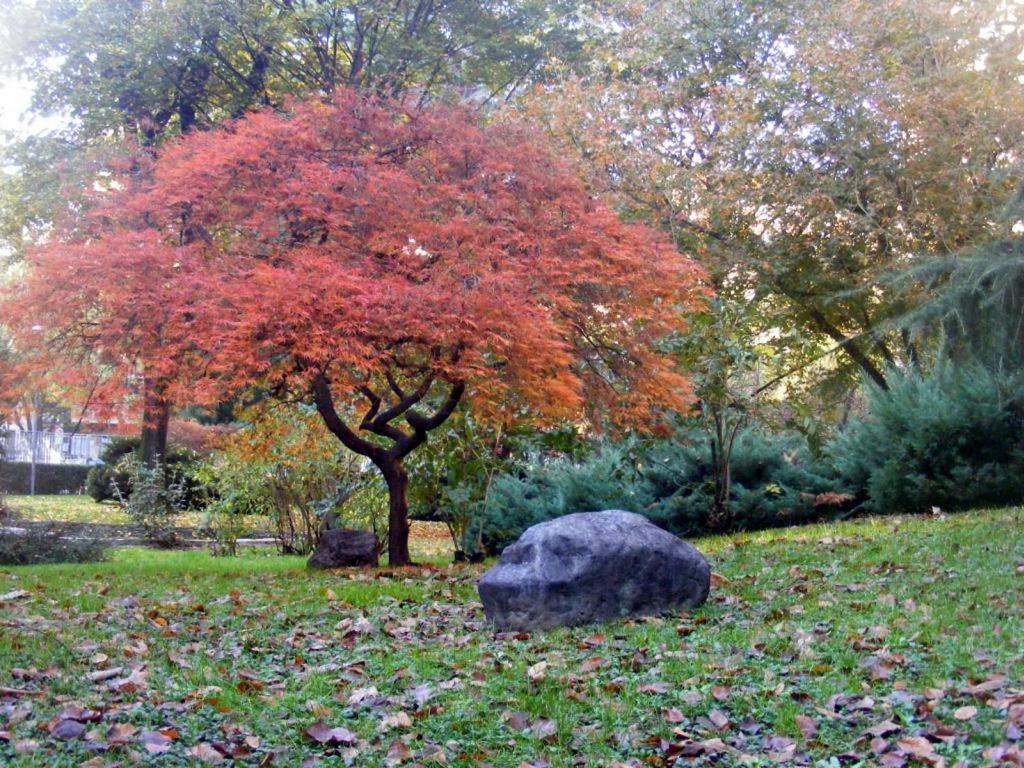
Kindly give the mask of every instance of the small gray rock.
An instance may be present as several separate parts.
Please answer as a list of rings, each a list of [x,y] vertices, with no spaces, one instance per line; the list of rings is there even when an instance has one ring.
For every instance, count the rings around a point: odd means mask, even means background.
[[[516,542],[505,549],[498,563],[481,578],[478,588],[488,620],[500,630],[530,630],[587,623],[696,607],[706,601],[710,588],[710,568],[705,558],[690,545],[637,514],[616,510],[570,514],[528,528]]]
[[[378,553],[377,540],[373,533],[351,529],[326,530],[321,536],[318,546],[306,564],[311,568],[334,568],[364,566],[376,566],[378,562]]]

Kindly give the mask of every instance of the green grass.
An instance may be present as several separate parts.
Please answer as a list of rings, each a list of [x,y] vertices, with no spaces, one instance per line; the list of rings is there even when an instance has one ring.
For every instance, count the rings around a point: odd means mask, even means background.
[[[97,755],[112,724],[175,729],[168,753],[150,757],[140,743],[112,747],[93,764],[199,765],[187,751],[201,743],[247,745],[237,764],[296,766],[317,755],[321,765],[381,766],[408,748],[408,764],[436,765],[439,750],[449,765],[521,766],[547,760],[552,767],[672,764],[678,749],[689,750],[677,765],[774,765],[788,757],[816,767],[881,765],[867,729],[889,720],[900,730],[881,737],[891,757],[899,739],[922,735],[946,764],[985,765],[984,751],[1003,740],[1010,706],[1024,684],[1024,512],[1012,508],[937,518],[877,519],[696,541],[722,579],[705,606],[691,614],[497,639],[485,628],[474,585],[479,568],[333,573],[308,573],[302,560],[258,553],[216,560],[203,552],[118,551],[104,564],[0,569],[0,596],[23,589],[31,594],[0,603],[0,685],[26,691],[0,712],[0,765],[74,767]],[[73,704],[97,710],[102,719],[86,725],[94,740],[58,741],[45,728],[59,712]],[[147,677],[135,690],[91,683],[85,675],[108,666],[144,666]],[[318,719],[353,731],[360,741],[352,747],[319,745],[303,734]],[[387,718],[403,711],[410,716],[407,727],[387,728]],[[526,669],[547,661],[544,678],[531,681]],[[971,693],[966,686],[987,679],[993,691]],[[719,731],[709,717],[716,710],[729,720]]]
[[[95,523],[118,525],[128,525],[131,521],[115,502],[98,503],[88,496],[66,494],[64,495],[13,495],[5,497],[9,507],[25,520],[50,522]]]
[[[82,495],[62,494],[64,495],[14,495],[6,497],[7,505],[22,518],[29,521],[50,522],[57,522],[127,526],[131,525],[131,519],[116,502],[110,501],[98,503],[88,496]],[[203,525],[203,512],[195,511],[175,515],[174,522],[177,526],[196,528]],[[245,533],[268,530],[269,520],[262,518],[251,518],[244,527]]]
[[[98,503],[86,495],[16,495],[5,497],[6,504],[23,520],[39,522],[101,524],[130,527],[131,522],[127,514],[114,502]],[[413,521],[410,545],[411,553],[416,561],[430,563],[451,561],[454,545],[444,525],[437,522]],[[274,521],[264,517],[252,516],[244,519],[241,532],[243,536],[257,534],[265,536],[274,530]],[[175,524],[183,527],[200,528],[205,524],[203,512],[197,511],[176,515]]]

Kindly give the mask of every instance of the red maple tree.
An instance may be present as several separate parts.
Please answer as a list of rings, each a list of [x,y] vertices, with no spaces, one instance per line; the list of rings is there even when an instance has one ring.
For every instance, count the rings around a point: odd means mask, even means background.
[[[148,447],[147,463],[155,461],[166,451],[166,431],[176,382],[182,381],[189,347],[181,333],[187,329],[178,321],[191,293],[178,263],[180,248],[150,220],[141,203],[149,186],[151,156],[143,152],[129,154],[110,166],[97,166],[88,186],[68,191],[69,213],[58,219],[45,245],[32,249],[26,258],[27,276],[13,285],[0,302],[0,321],[10,333],[15,351],[0,393],[15,396],[30,390],[44,390],[82,401],[91,417],[129,419],[143,415],[143,445]],[[182,231],[177,241],[189,237]]]
[[[493,419],[546,421],[587,417],[594,423],[653,425],[664,410],[684,407],[692,400],[689,382],[657,348],[660,340],[685,330],[685,315],[702,297],[701,271],[661,234],[641,224],[625,223],[593,197],[535,132],[514,124],[485,127],[469,109],[441,105],[409,110],[400,103],[341,89],[332,100],[295,103],[285,112],[257,112],[218,131],[188,136],[166,147],[146,174],[137,174],[90,216],[90,224],[36,252],[26,290],[37,304],[62,269],[74,274],[77,299],[62,295],[65,308],[52,307],[51,336],[93,317],[109,366],[156,372],[164,384],[159,396],[176,401],[208,401],[255,387],[314,403],[328,428],[344,446],[370,459],[383,474],[390,496],[389,560],[394,566],[409,563],[406,458],[465,401]]]

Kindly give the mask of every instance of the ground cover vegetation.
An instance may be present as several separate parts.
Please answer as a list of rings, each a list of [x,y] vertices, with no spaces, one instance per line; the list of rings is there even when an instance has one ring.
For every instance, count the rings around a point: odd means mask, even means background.
[[[1017,753],[1013,742],[1022,724],[1021,571],[1024,555],[1019,508],[949,516],[882,518],[697,540],[718,574],[710,603],[692,614],[517,636],[488,634],[474,593],[477,566],[307,574],[300,558],[250,554],[224,559],[197,553],[123,549],[102,564],[6,569],[0,575],[4,628],[0,645],[4,711],[0,755],[11,766],[112,765],[135,759],[167,765],[231,764],[526,765],[703,765],[993,765]]]

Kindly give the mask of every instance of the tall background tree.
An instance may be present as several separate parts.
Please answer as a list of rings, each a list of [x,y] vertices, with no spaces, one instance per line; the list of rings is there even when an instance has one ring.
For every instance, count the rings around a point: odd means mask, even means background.
[[[816,367],[815,385],[833,384],[831,402],[863,377],[885,388],[888,367],[914,365],[933,350],[902,321],[930,292],[928,283],[896,289],[887,277],[914,263],[948,261],[1010,227],[1000,212],[1015,189],[1024,128],[1024,67],[1019,6],[996,1],[857,0],[848,3],[668,0],[640,3],[625,0],[607,5],[607,13],[588,34],[591,69],[537,95],[531,108],[578,153],[583,168],[626,209],[667,229],[683,249],[694,254],[711,270],[721,301],[759,303],[759,330],[772,330],[777,374],[803,370],[827,353],[827,364]]]

